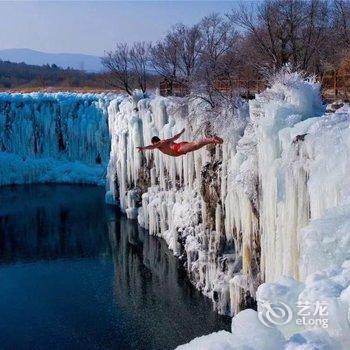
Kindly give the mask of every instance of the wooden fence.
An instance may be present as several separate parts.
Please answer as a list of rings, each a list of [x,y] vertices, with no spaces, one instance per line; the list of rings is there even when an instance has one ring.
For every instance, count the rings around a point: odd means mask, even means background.
[[[330,102],[336,100],[341,99],[348,102],[350,101],[350,74],[340,74],[336,72],[334,73],[330,73],[323,75],[320,79],[322,86],[322,94],[325,100]]]
[[[322,95],[326,102],[331,102],[341,99],[349,103],[350,99],[350,74],[340,74],[336,72],[334,73],[328,73],[319,77],[322,87]],[[234,79],[232,80],[219,80],[214,83],[214,88],[219,91],[222,92],[238,91],[241,96],[245,98],[254,98],[255,94],[263,91],[268,86],[264,80],[246,80]],[[175,95],[173,96],[184,96],[190,92],[186,83],[174,82],[171,84],[167,81],[162,81],[160,84],[160,94],[163,96]]]
[[[261,80],[242,80],[234,79],[232,80],[219,80],[214,83],[214,88],[218,91],[222,92],[237,91],[245,98],[253,98],[255,93],[259,93],[266,88],[266,84]],[[169,81],[165,80],[160,82],[159,87],[161,96],[171,96],[169,95],[178,96],[184,96],[189,93],[189,89],[185,82],[174,82],[170,83]]]
[[[219,80],[214,83],[214,88],[220,92],[224,92],[237,91],[242,97],[250,99],[250,98],[254,98],[255,94],[263,91],[266,87],[266,83],[262,80],[248,80],[234,79],[232,80]]]
[[[188,94],[189,92],[188,86],[184,83],[175,81],[171,83],[171,82],[167,80],[160,81],[159,88],[161,96],[169,96],[171,95],[176,96],[180,96],[182,97]]]

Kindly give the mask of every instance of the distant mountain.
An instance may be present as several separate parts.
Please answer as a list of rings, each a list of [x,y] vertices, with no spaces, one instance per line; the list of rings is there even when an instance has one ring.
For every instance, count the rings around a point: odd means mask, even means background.
[[[0,59],[4,61],[9,61],[17,63],[23,62],[27,64],[36,65],[55,64],[62,68],[71,68],[80,70],[84,70],[88,72],[98,72],[102,70],[102,65],[99,57],[91,55],[82,54],[62,53],[54,54],[56,53],[47,53],[33,50],[29,49],[4,49],[0,51]]]

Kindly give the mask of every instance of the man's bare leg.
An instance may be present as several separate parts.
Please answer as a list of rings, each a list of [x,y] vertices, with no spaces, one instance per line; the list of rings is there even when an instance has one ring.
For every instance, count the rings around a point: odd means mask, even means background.
[[[223,140],[220,138],[216,136],[211,138],[207,138],[200,140],[196,141],[187,143],[186,144],[182,144],[179,150],[180,152],[185,154],[191,152],[198,150],[210,144],[219,144],[223,143]]]

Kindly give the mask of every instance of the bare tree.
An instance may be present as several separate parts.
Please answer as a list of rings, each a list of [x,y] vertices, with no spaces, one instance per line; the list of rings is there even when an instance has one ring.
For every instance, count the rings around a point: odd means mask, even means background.
[[[144,93],[147,87],[148,73],[147,73],[149,61],[149,45],[144,42],[135,42],[131,47],[126,43],[121,43],[117,44],[116,50],[112,52],[107,52],[105,57],[102,60],[102,64],[109,72],[108,81],[110,85],[125,91],[130,95],[132,95],[132,91],[136,88],[140,88]]]
[[[343,43],[347,46],[349,47],[350,45],[350,4],[348,1],[340,0],[334,0],[334,25],[336,30],[337,36],[337,40],[338,40]]]
[[[164,78],[168,80],[171,85],[176,81],[179,75],[179,51],[180,43],[178,39],[174,33],[169,32],[163,40],[156,43],[151,49],[151,60],[153,67],[158,74]]]
[[[182,24],[178,24],[173,30],[173,35],[177,38],[178,44],[178,62],[180,73],[187,82],[197,73],[199,67],[200,61],[200,57],[202,49],[203,44],[203,40],[199,25],[196,25],[188,27]]]
[[[232,12],[229,16],[230,19],[244,30],[246,36],[252,40],[257,49],[257,56],[261,63],[274,68],[278,69],[288,62],[296,68],[308,70],[312,70],[316,69],[320,62],[322,46],[327,38],[329,25],[328,5],[327,1],[317,0],[304,1],[300,0],[268,0],[253,7],[249,8],[242,4],[240,9]]]
[[[149,53],[150,49],[150,45],[144,42],[137,42],[133,44],[133,45],[130,51],[130,57],[131,65],[133,70],[133,74],[135,75],[137,80],[138,86],[145,94],[147,87],[148,75]]]
[[[206,100],[213,108],[216,104],[216,100],[218,97],[224,97],[222,92],[216,86],[218,81],[229,80],[234,69],[234,63],[236,56],[235,47],[237,42],[238,36],[231,23],[227,18],[224,18],[217,14],[213,14],[206,17],[201,21],[200,26],[201,35],[203,39],[202,43],[200,59],[200,69],[196,85],[192,90],[200,97]]]
[[[231,99],[235,96],[235,80],[255,80],[262,76],[261,71],[270,72],[279,69],[287,63],[295,69],[301,69],[311,73],[321,73],[326,69],[336,69],[345,55],[344,50],[350,50],[350,3],[346,0],[266,0],[254,3],[250,6],[242,4],[240,9],[223,16],[212,14],[206,17],[198,24],[193,26],[177,25],[170,30],[164,38],[151,46],[143,42],[134,43],[131,47],[126,44],[118,44],[116,51],[107,53],[102,62],[110,73],[110,83],[131,95],[133,88],[140,88],[144,93],[147,88],[147,81],[151,78],[164,78],[169,81],[171,90],[175,81],[187,85],[194,95],[204,98],[213,108],[221,98]],[[147,72],[150,66],[157,73],[152,76]],[[237,33],[237,26],[242,29]]]
[[[105,57],[102,58],[102,63],[105,68],[109,71],[108,83],[112,86],[125,91],[131,96],[134,85],[133,77],[131,73],[132,66],[130,60],[130,50],[128,44],[124,43],[118,43],[115,51],[106,53]]]
[[[202,41],[201,32],[198,25],[192,26],[186,26],[182,24],[176,24],[167,34],[165,38],[154,45],[151,50],[151,61],[156,72],[161,76],[168,81],[170,90],[172,90],[175,82],[179,82],[185,90],[190,85],[190,81],[196,76],[200,62]]]

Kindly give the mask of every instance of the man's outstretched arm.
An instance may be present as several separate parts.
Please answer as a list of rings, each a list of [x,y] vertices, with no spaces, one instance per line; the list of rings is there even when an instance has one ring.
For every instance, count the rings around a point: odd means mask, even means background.
[[[142,147],[140,146],[141,147],[136,147],[139,151],[140,152],[146,150],[151,150],[156,149],[159,144],[159,142],[156,143],[151,145],[150,145]]]
[[[168,139],[164,140],[164,141],[168,142],[172,142],[176,140],[181,137],[181,135],[185,132],[185,128],[184,128],[181,130],[182,131],[176,134],[172,137]]]

